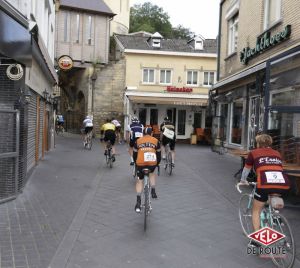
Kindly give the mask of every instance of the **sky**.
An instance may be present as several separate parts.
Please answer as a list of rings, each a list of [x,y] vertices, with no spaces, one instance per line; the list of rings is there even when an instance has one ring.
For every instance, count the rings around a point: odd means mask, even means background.
[[[220,0],[186,0],[182,1],[176,0],[130,0],[131,6],[135,4],[142,4],[146,2],[150,2],[154,5],[156,5],[162,8],[168,14],[170,18],[169,20],[173,27],[181,25],[185,28],[189,28],[191,31],[201,35],[207,39],[216,38],[218,34],[218,28],[219,6]]]

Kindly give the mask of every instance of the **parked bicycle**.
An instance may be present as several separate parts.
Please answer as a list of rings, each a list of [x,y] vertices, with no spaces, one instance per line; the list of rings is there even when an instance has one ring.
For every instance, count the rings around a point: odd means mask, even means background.
[[[169,176],[170,175],[172,174],[173,167],[172,160],[172,154],[171,152],[169,142],[167,145],[166,143],[165,150],[166,157],[165,160],[165,169]]]
[[[84,147],[89,150],[91,150],[92,146],[92,131],[89,131],[86,135],[86,137]]]
[[[277,251],[272,251],[271,257],[274,264],[278,267],[284,268],[288,268],[292,267],[295,260],[295,246],[294,239],[291,228],[286,218],[280,213],[278,209],[283,207],[283,199],[278,200],[279,196],[270,194],[268,204],[263,208],[260,216],[261,224],[261,228],[265,227],[269,227],[285,235],[286,236],[268,247],[277,248],[281,248],[285,249],[286,254],[284,256],[280,256],[275,253],[273,253]],[[253,189],[251,193],[244,193],[241,197],[239,203],[239,217],[243,232],[247,236],[253,232],[252,221],[252,206],[255,192],[256,188],[256,182],[249,182],[249,185],[253,185]],[[238,191],[241,193],[240,186],[246,184],[238,183],[236,186]],[[275,202],[275,197],[277,198],[277,202]],[[280,208],[278,204],[281,204]]]
[[[106,152],[107,152],[105,156],[106,156],[106,161],[107,167],[108,165],[111,169],[113,166],[113,160],[112,149],[112,145],[110,141],[109,140],[107,141]]]

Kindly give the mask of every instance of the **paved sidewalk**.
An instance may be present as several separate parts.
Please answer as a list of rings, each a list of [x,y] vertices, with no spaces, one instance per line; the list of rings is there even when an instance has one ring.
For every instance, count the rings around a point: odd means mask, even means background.
[[[239,166],[239,159],[228,154],[223,156],[211,152],[209,147],[186,145],[178,145],[175,171],[171,178],[162,171],[157,183],[158,200],[153,201],[153,211],[150,217],[149,228],[145,234],[143,228],[143,217],[134,212],[135,197],[134,190],[134,182],[129,172],[129,160],[125,145],[119,145],[116,165],[111,169],[106,167],[99,143],[95,141],[91,151],[83,150],[79,136],[73,135],[58,138],[58,145],[54,151],[49,152],[33,173],[23,193],[14,201],[0,205],[0,227],[1,267],[38,268],[107,268],[164,267],[173,268],[210,267],[215,268],[276,267],[269,261],[246,255],[247,240],[242,235],[237,213],[237,202],[240,196],[234,188],[233,173]],[[298,245],[300,240],[300,232],[298,228],[300,217],[299,209],[287,209],[285,213],[291,223]],[[293,267],[300,267],[299,262]]]

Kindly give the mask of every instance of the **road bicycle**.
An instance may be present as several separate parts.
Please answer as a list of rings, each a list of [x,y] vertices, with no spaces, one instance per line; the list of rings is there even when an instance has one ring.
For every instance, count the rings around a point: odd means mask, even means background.
[[[294,239],[291,228],[286,218],[280,213],[278,209],[283,207],[283,200],[279,199],[280,202],[275,202],[275,198],[280,198],[279,196],[274,194],[270,194],[268,202],[262,210],[260,216],[261,228],[265,227],[269,227],[285,235],[285,237],[278,241],[270,245],[269,247],[274,249],[278,248],[285,249],[286,254],[285,252],[284,256],[276,254],[276,250],[272,250],[271,258],[274,264],[278,267],[285,268],[289,268],[293,266],[295,259],[295,246]],[[243,193],[239,201],[239,218],[244,235],[248,236],[249,234],[253,233],[252,220],[252,206],[255,192],[256,188],[256,182],[248,182],[253,188],[251,193]],[[239,182],[236,186],[238,191],[241,193],[240,186],[245,184]],[[282,204],[279,208],[278,204]]]
[[[111,169],[113,166],[113,160],[112,149],[112,145],[110,141],[108,139],[106,147],[106,161],[107,167],[108,165]]]
[[[64,131],[64,129],[63,125],[58,125],[57,123],[56,127],[55,131],[56,129],[56,134],[59,135],[63,135]]]
[[[168,174],[169,175],[173,174],[172,173],[173,168],[172,159],[172,151],[171,153],[169,142],[167,145],[166,143],[165,150],[166,157],[165,160],[165,166],[164,166],[166,171]]]
[[[84,147],[89,150],[91,150],[92,146],[92,131],[89,131],[86,135],[85,144],[84,142]]]
[[[151,188],[150,184],[150,180],[149,176],[150,170],[146,168],[142,170],[142,171],[144,175],[143,184],[143,203],[142,207],[144,210],[144,231],[146,231],[147,227],[147,222],[148,216],[149,216],[152,209],[151,205],[150,194]]]

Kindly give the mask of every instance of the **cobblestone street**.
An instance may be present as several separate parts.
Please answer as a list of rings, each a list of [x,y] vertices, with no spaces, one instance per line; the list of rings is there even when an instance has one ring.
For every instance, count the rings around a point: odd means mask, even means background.
[[[246,250],[247,240],[242,234],[237,211],[237,202],[240,195],[235,189],[233,175],[239,166],[239,159],[229,154],[222,156],[211,152],[209,147],[181,144],[177,146],[176,166],[173,175],[168,177],[162,169],[157,181],[157,192],[160,198],[152,202],[153,211],[150,216],[147,232],[143,232],[143,216],[134,212],[135,199],[134,182],[130,174],[129,159],[125,145],[118,145],[117,150],[118,154],[115,166],[111,169],[106,167],[103,154],[99,143],[95,141],[91,151],[84,150],[79,136],[67,134],[58,138],[56,149],[49,153],[34,171],[23,193],[16,200],[0,205],[1,267],[36,268],[73,268],[80,267],[84,268],[155,267],[217,267],[231,268],[248,267],[275,267],[271,261],[253,256],[248,256]],[[300,240],[300,233],[296,226],[299,221],[299,208],[291,208],[285,207],[284,212],[291,224],[298,244]],[[297,259],[294,267],[300,267]]]

